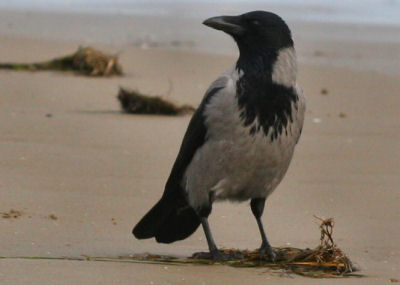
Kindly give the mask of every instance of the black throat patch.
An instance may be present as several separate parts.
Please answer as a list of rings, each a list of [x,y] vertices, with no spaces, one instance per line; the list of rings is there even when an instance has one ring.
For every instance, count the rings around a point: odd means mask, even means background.
[[[245,127],[252,125],[249,132],[251,136],[261,131],[267,136],[270,134],[272,142],[283,132],[287,132],[287,126],[289,122],[293,122],[292,111],[292,102],[297,106],[298,97],[296,92],[292,87],[288,87],[272,82],[272,69],[277,57],[276,53],[272,52],[263,56],[249,58],[241,56],[238,61],[236,67],[242,75],[238,80],[236,84],[236,93],[240,110],[240,115]],[[257,118],[259,124],[254,124]]]

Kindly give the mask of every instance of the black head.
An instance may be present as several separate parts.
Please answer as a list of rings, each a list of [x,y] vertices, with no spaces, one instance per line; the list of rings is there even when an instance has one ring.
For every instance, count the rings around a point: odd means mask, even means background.
[[[263,11],[255,11],[236,16],[222,16],[209,18],[202,23],[205,25],[215,29],[224,31],[233,37],[237,43],[241,52],[246,52],[271,51],[276,51],[282,48],[294,46],[290,30],[284,20],[274,13]]]

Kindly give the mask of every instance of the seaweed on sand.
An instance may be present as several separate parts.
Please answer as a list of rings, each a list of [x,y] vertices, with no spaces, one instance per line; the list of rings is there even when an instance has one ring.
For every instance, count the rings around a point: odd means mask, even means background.
[[[188,105],[178,106],[173,103],[166,100],[158,96],[150,96],[142,94],[140,92],[133,90],[127,90],[123,88],[120,88],[117,98],[119,99],[121,106],[124,111],[128,113],[141,114],[152,114],[175,115],[183,114],[192,112],[196,109]]]
[[[245,250],[225,249],[224,251],[228,253],[233,252],[240,252],[243,258],[219,262],[213,262],[212,260],[198,259],[191,257],[178,257],[148,254],[123,256],[99,257],[86,256],[70,257],[42,257],[34,256],[10,257],[0,256],[0,259],[28,259],[35,260],[39,259],[48,260],[64,260],[112,262],[131,263],[164,264],[187,266],[194,265],[226,265],[234,267],[255,267],[259,268],[270,269],[270,273],[278,272],[278,274],[287,273],[293,273],[307,277],[320,278],[364,277],[360,274],[354,272],[358,270],[351,261],[335,243],[332,237],[334,223],[332,219],[324,219],[318,218],[322,221],[320,226],[321,234],[321,244],[314,249],[302,249],[290,247],[276,248],[277,258],[275,262],[268,261],[264,256],[260,256],[258,250],[252,251]]]
[[[72,71],[89,76],[103,76],[122,75],[122,68],[118,61],[118,57],[113,55],[108,55],[91,47],[81,47],[74,53],[66,56],[43,62],[35,63],[0,63],[0,69],[6,69],[20,71],[32,71],[47,70],[68,71]]]
[[[320,278],[357,277],[362,277],[363,275],[355,273],[358,269],[353,265],[351,261],[345,254],[336,244],[332,238],[334,223],[333,219],[324,219],[316,217],[321,220],[320,229],[321,232],[320,245],[313,249],[302,249],[290,247],[276,248],[277,258],[275,262],[268,261],[264,256],[260,256],[258,249],[254,251],[230,249],[224,249],[224,253],[240,253],[244,258],[219,262],[216,263],[237,267],[254,267],[269,268],[273,270],[283,270],[288,273],[293,273],[307,277]],[[197,259],[193,257],[189,258],[177,258],[168,256],[150,255],[132,256],[131,259],[147,263],[161,263],[184,264],[214,264],[213,260]]]

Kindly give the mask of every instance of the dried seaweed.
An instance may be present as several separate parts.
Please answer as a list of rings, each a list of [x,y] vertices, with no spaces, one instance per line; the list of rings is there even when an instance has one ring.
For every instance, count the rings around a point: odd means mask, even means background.
[[[0,63],[0,69],[6,69],[19,71],[24,70],[32,71],[47,70],[68,71],[72,71],[89,76],[103,76],[122,75],[122,68],[118,61],[118,56],[108,55],[100,51],[90,47],[80,47],[75,53],[66,56],[43,62],[35,63]]]
[[[261,256],[258,250],[251,251],[247,250],[225,249],[222,251],[232,256],[244,255],[241,259],[217,262],[215,263],[223,264],[235,267],[263,267],[278,270],[284,270],[288,273],[292,272],[299,275],[316,278],[327,278],[348,277],[352,276],[357,277],[363,276],[355,273],[356,269],[350,260],[344,253],[335,243],[332,236],[333,232],[334,222],[332,218],[328,219],[317,218],[321,221],[320,228],[321,234],[320,241],[320,245],[313,249],[302,249],[290,247],[276,248],[274,249],[277,254],[277,259],[273,262],[269,261],[265,256]],[[150,255],[132,256],[130,258],[144,262],[158,263],[189,264],[213,264],[216,262],[209,260],[192,258],[176,258],[164,256]]]
[[[173,103],[166,100],[158,96],[150,96],[142,94],[140,92],[133,90],[127,90],[123,88],[120,88],[117,98],[120,100],[121,107],[124,111],[128,113],[141,114],[152,114],[175,115],[184,114],[193,112],[196,109],[188,105],[178,106]]]
[[[348,257],[336,245],[332,237],[334,223],[332,219],[325,219],[317,218],[321,220],[320,228],[321,232],[321,244],[314,249],[302,249],[290,247],[276,248],[277,256],[276,261],[272,262],[259,254],[258,250],[252,251],[246,250],[224,249],[224,253],[240,252],[245,258],[218,262],[212,260],[170,256],[149,254],[109,257],[93,257],[89,256],[69,257],[0,257],[0,259],[33,259],[90,261],[113,262],[156,264],[162,264],[188,266],[193,265],[226,265],[234,267],[250,267],[267,268],[272,270],[272,272],[278,272],[286,274],[292,273],[313,278],[332,278],[355,277],[363,277],[363,275],[355,273],[356,269]]]

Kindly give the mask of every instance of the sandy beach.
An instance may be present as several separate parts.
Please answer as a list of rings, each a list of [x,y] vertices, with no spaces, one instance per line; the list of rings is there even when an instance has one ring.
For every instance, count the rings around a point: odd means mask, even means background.
[[[400,191],[400,150],[399,145],[400,75],[394,64],[383,72],[357,66],[357,61],[350,67],[334,64],[335,56],[340,57],[347,45],[367,52],[354,54],[362,62],[377,60],[374,65],[386,64],[387,57],[398,63],[400,44],[349,41],[344,46],[336,43],[323,50],[325,43],[305,49],[307,42],[301,42],[299,79],[307,98],[308,108],[303,134],[287,176],[268,200],[263,218],[272,246],[316,247],[319,242],[318,221],[312,216],[333,217],[336,223],[334,235],[338,244],[358,266],[366,277],[337,280],[327,279],[320,280],[273,273],[261,268],[248,269],[219,266],[173,266],[104,262],[12,259],[23,256],[61,257],[66,256],[114,256],[145,253],[185,256],[206,249],[206,241],[200,229],[187,240],[169,245],[158,244],[153,240],[137,241],[131,234],[132,227],[160,196],[191,116],[166,117],[161,116],[128,115],[121,112],[116,96],[119,86],[137,89],[145,93],[164,96],[177,103],[197,106],[211,81],[235,62],[235,55],[212,54],[194,49],[172,49],[168,47],[142,48],[131,43],[91,43],[106,52],[119,53],[126,76],[109,78],[87,78],[69,73],[0,71],[0,212],[18,211],[17,218],[0,217],[0,256],[10,258],[0,259],[0,284],[264,284],[268,282],[289,284],[389,284],[391,278],[400,280]],[[28,62],[44,60],[70,53],[86,42],[67,37],[73,33],[67,26],[59,32],[67,34],[65,38],[31,36],[10,30],[2,18],[0,33],[0,53],[2,62]],[[236,204],[222,203],[215,205],[210,221],[218,245],[227,248],[253,249],[259,246],[259,234],[248,203]],[[329,60],[314,62],[311,57],[322,57],[318,50],[329,55]],[[42,16],[43,22],[51,21],[52,15]]]

